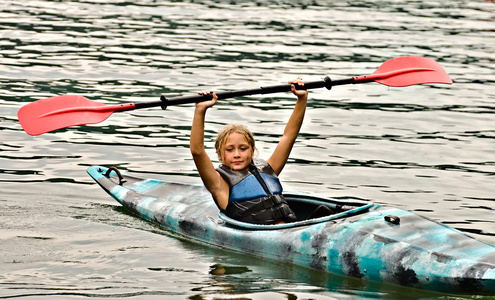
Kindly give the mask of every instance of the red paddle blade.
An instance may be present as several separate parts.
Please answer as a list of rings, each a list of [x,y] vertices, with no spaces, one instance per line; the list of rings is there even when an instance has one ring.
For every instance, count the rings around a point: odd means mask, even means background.
[[[397,87],[403,87],[412,85],[437,83],[448,84],[452,84],[452,80],[442,67],[434,59],[415,56],[406,56],[388,60],[381,65],[372,75],[356,77],[354,78],[356,83],[374,81],[388,86]]]
[[[123,110],[135,104],[108,106],[98,102],[92,101],[80,95],[63,95],[39,100],[26,105],[20,108],[18,112],[18,118],[21,125],[26,132],[31,135],[38,135],[59,129],[84,124],[93,124],[101,122],[108,118],[113,112]]]

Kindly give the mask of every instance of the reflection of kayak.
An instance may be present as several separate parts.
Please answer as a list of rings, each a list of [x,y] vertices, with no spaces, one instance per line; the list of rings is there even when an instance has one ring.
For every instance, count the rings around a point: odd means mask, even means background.
[[[376,205],[372,203],[358,200],[346,201],[320,197],[299,193],[284,193],[285,197],[298,216],[304,218],[318,205],[323,204],[332,207],[336,214],[322,218],[279,225],[257,225],[241,223],[220,215],[209,193],[203,186],[171,183],[156,180],[117,175],[116,169],[94,166],[86,170],[103,189],[124,206],[142,218],[157,223],[163,227],[190,239],[229,249],[338,274],[370,280],[451,293],[468,293],[495,294],[495,247],[481,242],[459,231],[404,210]]]

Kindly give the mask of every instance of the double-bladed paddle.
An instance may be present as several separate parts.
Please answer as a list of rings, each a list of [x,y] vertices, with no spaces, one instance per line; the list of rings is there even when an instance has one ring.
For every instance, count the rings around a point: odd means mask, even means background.
[[[59,129],[78,125],[99,123],[107,119],[112,113],[137,109],[161,106],[164,110],[168,106],[212,100],[212,95],[198,95],[178,97],[167,99],[162,95],[159,101],[113,105],[109,106],[102,103],[96,102],[79,95],[62,95],[39,100],[23,106],[18,112],[18,119],[25,132],[31,135],[38,135]],[[337,85],[353,84],[371,82],[377,82],[386,86],[401,87],[420,84],[437,83],[452,84],[452,80],[439,64],[432,59],[414,56],[406,56],[387,60],[371,75],[352,77],[348,79],[332,80],[327,76],[322,81],[307,82],[302,86],[295,85],[297,89],[331,88]],[[224,99],[248,95],[287,92],[291,90],[291,84],[279,85],[234,91],[217,92],[218,99]]]

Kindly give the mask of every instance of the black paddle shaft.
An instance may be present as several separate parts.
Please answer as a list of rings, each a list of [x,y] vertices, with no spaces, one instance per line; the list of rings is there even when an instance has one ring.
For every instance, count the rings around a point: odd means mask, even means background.
[[[209,95],[197,95],[176,97],[168,99],[162,95],[159,101],[139,103],[135,103],[135,109],[146,108],[160,106],[164,109],[171,105],[176,105],[194,103],[206,101],[213,99],[210,93]],[[283,85],[278,85],[265,87],[261,87],[253,89],[247,89],[234,91],[218,92],[216,94],[219,100],[223,99],[260,94],[266,94],[291,91],[291,84],[285,84]],[[327,76],[324,80],[304,83],[302,86],[295,84],[296,89],[301,90],[306,90],[326,87],[329,91],[334,85],[355,84],[354,78],[344,79],[333,81]]]

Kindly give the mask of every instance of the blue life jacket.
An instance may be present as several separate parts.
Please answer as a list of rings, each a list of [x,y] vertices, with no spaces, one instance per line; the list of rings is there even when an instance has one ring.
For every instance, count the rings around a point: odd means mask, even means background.
[[[228,216],[234,219],[245,222],[259,224],[272,224],[277,221],[291,222],[296,221],[296,216],[287,203],[282,194],[282,186],[277,176],[269,164],[266,161],[258,160],[250,165],[249,170],[235,171],[224,165],[220,166],[216,169],[229,186],[229,199],[227,207],[223,212]]]

